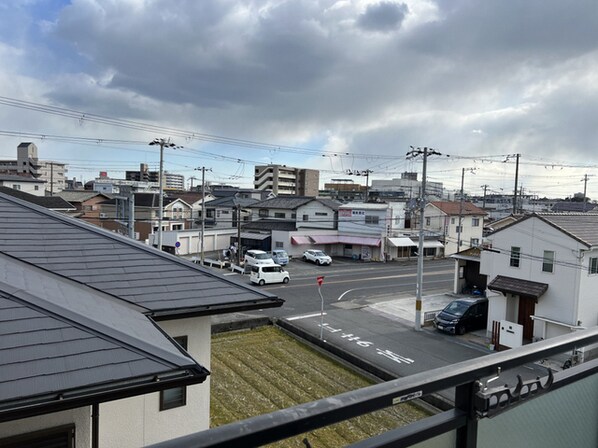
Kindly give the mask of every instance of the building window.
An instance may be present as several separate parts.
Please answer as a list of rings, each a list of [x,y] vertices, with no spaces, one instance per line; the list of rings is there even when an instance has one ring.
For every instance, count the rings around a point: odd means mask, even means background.
[[[451,219],[451,224],[455,224],[455,219],[453,216]]]
[[[291,215],[291,219],[296,219],[296,213],[292,213]]]
[[[303,221],[309,221],[309,215],[305,214],[304,214],[302,218],[303,218]]]
[[[12,188],[16,190],[21,190],[21,186],[18,184],[13,184]]]
[[[455,228],[455,232],[458,233],[462,233],[463,231],[463,226],[456,226]]]
[[[589,268],[588,273],[591,274],[598,274],[598,257],[593,257],[589,259]]]
[[[186,387],[184,386],[178,387],[164,390],[160,391],[160,411],[162,411],[186,405]],[[181,336],[180,337],[176,337],[172,338],[186,351],[187,350],[188,340],[187,336]]]
[[[284,212],[275,212],[274,215],[275,219],[276,218],[284,219],[286,216]]]
[[[480,224],[480,219],[478,218],[472,218],[472,227],[478,227]]]
[[[315,215],[318,216],[328,216],[328,213],[324,212],[315,212]]]
[[[520,247],[511,247],[510,264],[511,267],[519,267],[520,265]]]
[[[260,218],[261,217],[268,217],[269,215],[268,209],[260,209],[258,214]]]
[[[14,436],[8,438],[0,439],[0,446],[6,448],[35,447],[75,447],[75,425],[63,425],[65,426],[56,427]]]
[[[426,226],[430,226],[431,224],[431,219],[430,217],[426,217],[425,220],[425,224]]]
[[[554,266],[555,252],[553,251],[544,251],[543,257],[542,272],[547,272],[552,273],[554,270]]]
[[[477,238],[471,238],[470,242],[470,246],[472,247],[476,247],[479,246],[479,239]]]
[[[37,185],[35,185],[34,188],[35,191],[38,191],[39,190],[39,186]]]
[[[284,243],[281,241],[276,241],[275,243],[275,247],[278,249],[280,249],[284,248]]]
[[[378,216],[366,215],[365,218],[365,223],[368,224],[375,224],[375,225],[379,224],[379,218]]]

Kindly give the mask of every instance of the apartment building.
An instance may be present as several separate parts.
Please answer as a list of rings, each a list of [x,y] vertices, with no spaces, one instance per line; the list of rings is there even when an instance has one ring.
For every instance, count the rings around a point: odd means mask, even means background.
[[[319,185],[319,170],[314,170],[289,167],[285,165],[271,165],[255,166],[254,185],[254,189],[272,191],[276,196],[283,195],[310,196],[314,197],[318,195]]]

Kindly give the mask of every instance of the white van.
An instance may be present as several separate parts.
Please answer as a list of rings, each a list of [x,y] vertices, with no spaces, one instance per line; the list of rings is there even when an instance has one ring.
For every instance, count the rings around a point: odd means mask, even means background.
[[[290,279],[290,274],[279,265],[273,264],[275,265],[255,265],[251,266],[250,281],[261,286],[268,283],[288,283]]]

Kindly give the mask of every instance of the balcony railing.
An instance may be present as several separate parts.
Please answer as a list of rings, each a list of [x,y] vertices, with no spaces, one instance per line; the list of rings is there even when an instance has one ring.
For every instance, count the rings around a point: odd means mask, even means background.
[[[154,445],[160,448],[259,446],[301,434],[351,418],[415,399],[424,398],[450,388],[455,388],[455,407],[428,418],[351,445],[355,448],[392,447],[405,447],[419,444],[418,447],[477,447],[540,446],[544,448],[569,446],[594,448],[598,446],[598,358],[555,373],[547,369],[544,377],[524,381],[520,378],[513,384],[505,384],[497,373],[520,368],[525,364],[598,343],[598,326],[589,329],[463,362],[449,366],[390,381],[233,423]]]

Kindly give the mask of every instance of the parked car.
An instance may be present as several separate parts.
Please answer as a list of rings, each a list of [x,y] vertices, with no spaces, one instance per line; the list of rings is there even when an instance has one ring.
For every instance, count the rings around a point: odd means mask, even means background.
[[[274,265],[255,265],[251,266],[250,281],[259,285],[262,286],[269,283],[288,283],[290,280],[290,274],[281,266],[276,264]]]
[[[315,250],[311,249],[306,251],[305,251],[302,257],[303,261],[310,261],[315,263],[318,265],[331,265],[332,261],[331,257],[324,252],[320,250]]]
[[[288,265],[289,259],[288,255],[286,251],[281,249],[274,249],[276,250],[272,250],[272,258],[274,262],[282,266]]]
[[[469,331],[486,328],[487,324],[488,308],[488,299],[483,297],[476,297],[472,298],[463,298],[452,301],[435,317],[434,324],[437,329],[444,332],[461,335]]]
[[[275,263],[270,254],[264,251],[260,250],[255,250],[251,249],[253,250],[248,250],[245,254],[244,259],[245,265],[251,266],[256,265],[274,265]]]

